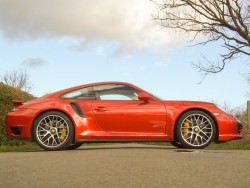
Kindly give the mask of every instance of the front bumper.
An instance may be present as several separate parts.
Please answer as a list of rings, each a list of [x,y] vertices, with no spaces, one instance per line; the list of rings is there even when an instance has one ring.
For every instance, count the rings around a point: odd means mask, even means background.
[[[218,125],[219,131],[218,141],[220,142],[233,140],[242,139],[244,136],[243,126],[241,122],[232,116],[227,114],[222,114],[218,117],[216,117]]]

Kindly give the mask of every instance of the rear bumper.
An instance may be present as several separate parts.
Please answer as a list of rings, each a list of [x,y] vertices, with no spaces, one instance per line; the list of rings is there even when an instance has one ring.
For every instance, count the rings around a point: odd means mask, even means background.
[[[38,110],[30,109],[22,109],[20,110],[12,111],[8,113],[5,117],[5,129],[8,136],[8,137],[18,139],[27,140],[31,139],[31,130],[33,119],[39,112]]]

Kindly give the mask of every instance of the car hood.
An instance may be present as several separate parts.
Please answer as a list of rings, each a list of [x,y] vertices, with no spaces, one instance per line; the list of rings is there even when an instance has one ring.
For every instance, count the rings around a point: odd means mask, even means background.
[[[214,103],[210,102],[197,101],[193,101],[179,100],[161,100],[161,102],[168,104],[172,104],[170,103],[177,104],[186,104],[201,105],[215,105]]]

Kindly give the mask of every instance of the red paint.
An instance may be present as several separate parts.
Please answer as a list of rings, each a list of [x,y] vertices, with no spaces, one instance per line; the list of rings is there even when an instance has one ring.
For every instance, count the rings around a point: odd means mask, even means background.
[[[23,104],[19,101],[15,101],[16,108],[14,109],[6,115],[6,132],[11,137],[21,139],[31,139],[31,132],[32,124],[37,117],[45,111],[52,110],[57,110],[65,113],[70,117],[75,127],[75,140],[78,141],[95,140],[99,139],[104,140],[127,140],[134,139],[138,140],[142,139],[149,140],[167,140],[171,141],[174,137],[174,128],[178,118],[183,112],[194,109],[199,109],[204,111],[211,115],[215,120],[218,127],[219,134],[217,140],[220,141],[226,141],[243,138],[243,131],[238,132],[236,128],[236,119],[230,115],[225,113],[212,103],[202,102],[178,101],[162,101],[143,90],[130,84],[121,82],[101,82],[103,83],[88,84],[67,89],[30,101],[27,103]],[[85,87],[109,83],[116,84],[122,84],[134,88],[140,92],[138,97],[143,100],[92,100],[70,99],[59,98],[62,94]],[[84,114],[84,118],[79,116],[70,105],[71,102],[78,104],[81,108]],[[21,127],[23,132],[19,135],[15,135],[11,130],[11,127]],[[213,113],[219,114],[214,117]],[[149,101],[147,97],[151,99]]]

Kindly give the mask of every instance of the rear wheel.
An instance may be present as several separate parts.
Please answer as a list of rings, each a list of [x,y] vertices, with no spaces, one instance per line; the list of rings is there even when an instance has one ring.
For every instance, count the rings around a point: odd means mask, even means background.
[[[178,140],[182,146],[183,145],[186,148],[201,149],[207,146],[214,140],[216,133],[216,128],[214,122],[210,116],[206,113],[202,112],[203,111],[193,110],[195,111],[190,111],[182,115],[178,123],[177,128],[177,136]]]
[[[67,148],[72,142],[74,135],[74,130],[73,125],[69,117],[62,113],[57,111],[51,111],[43,114],[35,120],[32,134],[34,139],[39,146],[46,150],[52,150],[50,151],[58,150],[62,150]]]

